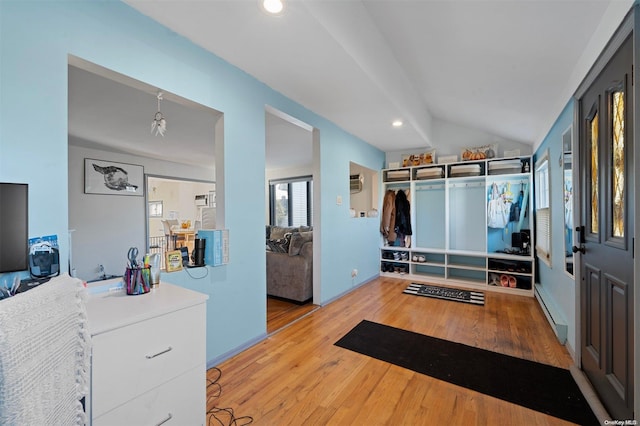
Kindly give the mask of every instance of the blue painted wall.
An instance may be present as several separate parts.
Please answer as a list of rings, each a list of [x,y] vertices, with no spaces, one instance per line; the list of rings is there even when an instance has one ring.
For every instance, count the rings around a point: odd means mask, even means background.
[[[576,343],[575,296],[575,280],[565,272],[565,253],[564,249],[565,237],[565,232],[563,180],[563,171],[559,161],[562,155],[562,135],[573,124],[574,112],[574,103],[572,99],[565,107],[534,155],[536,159],[541,157],[548,148],[549,153],[551,222],[551,245],[552,249],[551,268],[538,259],[538,273],[537,280],[541,285],[549,299],[546,303],[552,303],[560,316],[559,320],[568,326],[567,343],[569,350],[575,353]]]
[[[349,217],[348,202],[336,206],[336,195],[349,200],[349,160],[378,171],[384,165],[384,153],[347,133],[330,122],[269,88],[251,76],[200,48],[118,1],[21,1],[1,0],[0,8],[0,181],[27,182],[30,186],[30,236],[68,233],[67,81],[68,55],[73,55],[223,112],[224,116],[225,165],[242,164],[242,167],[227,166],[224,171],[226,228],[230,230],[230,265],[210,269],[206,281],[176,276],[174,281],[209,294],[207,318],[208,334],[207,357],[210,361],[261,338],[266,332],[266,299],[264,237],[264,199],[265,105],[270,105],[317,128],[320,133],[320,179],[314,183],[320,192],[321,266],[321,302],[331,300],[378,273],[378,224],[376,220],[352,221]],[[61,238],[61,265],[67,265],[69,242]],[[355,266],[361,271],[356,280],[352,280],[350,273]]]

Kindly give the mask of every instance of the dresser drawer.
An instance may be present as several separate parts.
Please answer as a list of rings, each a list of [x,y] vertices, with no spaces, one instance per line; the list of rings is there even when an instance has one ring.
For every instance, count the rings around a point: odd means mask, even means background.
[[[91,403],[92,417],[96,418],[113,409],[197,366],[205,364],[206,351],[205,344],[206,316],[205,303],[192,307],[172,312],[98,335],[93,337]]]
[[[93,420],[93,426],[150,426],[162,424],[164,426],[197,426],[205,424],[206,410],[206,371],[204,364],[156,388],[155,388],[119,407]]]

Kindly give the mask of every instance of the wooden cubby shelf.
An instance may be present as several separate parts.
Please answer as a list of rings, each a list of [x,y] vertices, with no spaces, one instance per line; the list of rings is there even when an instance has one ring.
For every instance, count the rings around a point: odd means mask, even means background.
[[[406,191],[411,207],[412,237],[404,240],[410,246],[391,245],[383,240],[380,250],[381,275],[399,277],[410,280],[484,289],[533,296],[534,262],[530,241],[533,234],[531,156],[442,164],[438,164],[383,170],[383,190]]]

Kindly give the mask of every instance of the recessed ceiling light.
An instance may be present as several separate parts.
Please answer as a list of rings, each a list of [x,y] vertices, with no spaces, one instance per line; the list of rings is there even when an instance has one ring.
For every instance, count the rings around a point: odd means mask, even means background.
[[[263,8],[269,13],[274,14],[278,14],[282,11],[284,6],[282,0],[264,0],[263,3]]]
[[[395,127],[402,127],[403,125],[403,124],[402,120],[395,120],[392,122],[392,126]]]

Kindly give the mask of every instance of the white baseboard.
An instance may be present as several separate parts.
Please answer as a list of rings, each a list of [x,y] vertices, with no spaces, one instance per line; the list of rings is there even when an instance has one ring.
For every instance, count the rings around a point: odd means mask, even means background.
[[[560,343],[564,345],[566,343],[568,326],[559,318],[561,317],[557,312],[555,305],[549,298],[546,292],[540,284],[535,284],[535,297],[539,302],[545,315],[558,339]]]

